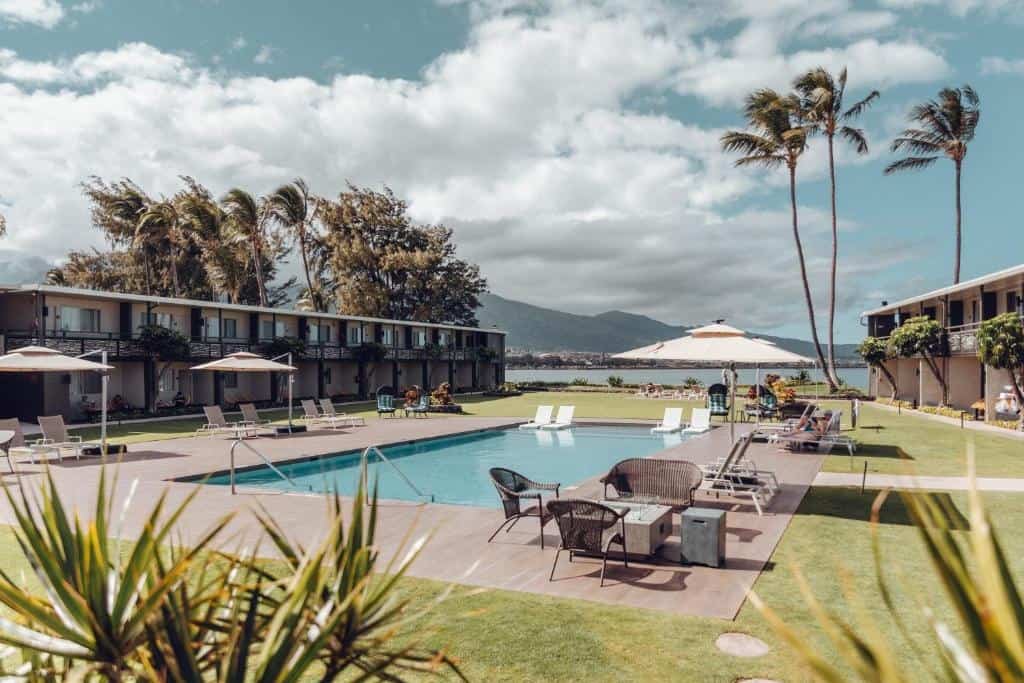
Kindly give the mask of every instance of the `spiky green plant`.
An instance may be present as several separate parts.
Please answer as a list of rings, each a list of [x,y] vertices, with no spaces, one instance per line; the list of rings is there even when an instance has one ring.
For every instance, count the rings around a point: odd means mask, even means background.
[[[908,659],[894,649],[888,637],[881,632],[870,615],[863,615],[854,624],[841,619],[818,602],[798,571],[797,577],[807,604],[841,658],[858,680],[890,683],[917,682],[922,680],[1007,683],[1024,679],[1024,606],[999,538],[993,528],[976,485],[973,448],[968,449],[968,524],[965,530],[963,517],[947,496],[915,489],[899,492],[958,622],[955,626],[937,616],[932,604],[924,602],[918,605],[931,627],[926,638],[915,638],[901,615],[907,606],[895,604],[893,588],[882,570],[885,564],[879,532],[879,514],[889,491],[880,492],[872,506],[871,525],[873,556],[881,597],[904,639],[910,643],[916,657]],[[810,645],[808,641],[754,594],[750,596],[755,605],[818,680],[833,682],[848,681],[851,677]]]

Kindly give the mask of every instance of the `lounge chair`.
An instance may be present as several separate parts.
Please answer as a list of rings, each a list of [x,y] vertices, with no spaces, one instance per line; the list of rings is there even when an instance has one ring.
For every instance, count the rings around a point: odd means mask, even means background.
[[[350,422],[346,419],[334,418],[322,414],[318,411],[316,403],[313,399],[305,399],[300,402],[303,409],[303,415],[300,419],[304,421],[308,427],[312,427],[317,424],[321,424],[325,425],[329,428],[335,430],[345,426],[349,426]]]
[[[99,442],[86,442],[78,435],[69,435],[62,416],[58,415],[55,416],[39,416],[37,420],[44,438],[37,442],[40,445],[44,445],[61,451],[70,450],[74,453],[76,460],[80,458],[82,450],[86,447],[100,447]]]
[[[220,406],[216,405],[203,406],[204,412],[207,422],[196,430],[194,436],[207,435],[211,436],[219,434],[230,434],[236,438],[244,438],[255,434],[256,425],[245,421],[227,421]]]
[[[834,411],[830,417],[823,432],[807,431],[801,429],[780,434],[769,435],[769,441],[782,444],[792,450],[798,450],[807,446],[814,446],[819,453],[828,454],[836,446],[846,448],[851,458],[856,449],[856,442],[848,436],[841,434],[840,430],[841,420],[841,411]]]
[[[769,478],[745,471],[737,471],[737,464],[742,461],[752,440],[748,434],[740,437],[733,445],[728,455],[717,464],[705,468],[703,472],[703,481],[700,490],[718,497],[724,495],[738,499],[746,499],[752,502],[759,516],[763,515],[763,508],[767,506],[778,487],[774,474]]]
[[[377,404],[376,409],[379,417],[394,416],[396,415],[396,408],[394,404],[394,396],[387,394],[382,394],[378,393],[376,398],[377,400]]]
[[[691,422],[682,431],[687,434],[696,434],[709,432],[711,428],[710,422],[711,410],[707,408],[694,408],[691,413]]]
[[[521,519],[527,517],[538,517],[540,525],[540,547],[544,548],[543,527],[552,518],[544,506],[542,497],[544,492],[551,492],[557,499],[560,485],[556,483],[542,483],[536,482],[514,471],[504,468],[490,468],[489,474],[501,500],[505,519],[488,540],[489,543],[504,527],[507,533]],[[537,503],[524,506],[524,501]]]
[[[554,430],[567,429],[573,426],[573,417],[575,406],[571,405],[564,405],[559,407],[557,415],[554,421],[540,426],[540,429],[547,430]]]
[[[683,408],[671,407],[665,409],[662,421],[656,426],[651,429],[651,434],[672,433],[682,430],[682,418]]]
[[[710,416],[716,416],[723,417],[729,415],[728,388],[723,384],[714,384],[707,389],[707,407],[710,411]]]
[[[783,420],[776,424],[772,424],[768,425],[764,424],[758,425],[754,432],[754,436],[761,436],[766,437],[769,441],[773,441],[773,435],[785,434],[793,432],[797,429],[799,424],[807,420],[816,409],[815,403],[807,403],[804,408],[802,414],[797,418],[791,418]]]
[[[599,585],[603,586],[609,551],[614,544],[622,547],[622,559],[624,566],[628,567],[625,543],[626,536],[625,517],[629,512],[628,508],[618,511],[598,502],[585,500],[548,500],[547,509],[559,525],[560,541],[548,580],[552,581],[560,554],[564,549],[569,551],[571,561],[574,553],[580,552],[602,556],[602,565]],[[618,525],[621,530],[614,530]]]
[[[271,425],[271,421],[266,419],[261,418],[258,411],[253,403],[243,403],[238,405],[243,417],[243,423],[251,424],[254,430],[259,429],[264,429],[275,435],[277,434],[276,430]]]
[[[417,416],[428,417],[430,402],[430,395],[423,393],[414,405],[405,408],[405,415],[408,417],[411,413],[414,417]]]
[[[20,456],[27,456],[34,465],[36,456],[49,454],[56,455],[59,463],[62,459],[62,455],[60,449],[53,446],[44,445],[35,441],[27,442],[20,422],[16,417],[8,419],[0,420],[0,430],[9,431],[15,433],[3,451],[7,459],[12,472],[15,470],[13,458]]]
[[[694,492],[699,488],[702,480],[701,468],[689,461],[648,458],[630,458],[621,461],[613,466],[600,480],[605,489],[604,496],[606,500],[624,502],[631,499],[682,508],[692,505]],[[608,486],[614,489],[616,498],[608,498]]]
[[[760,389],[760,399],[758,403],[747,404],[744,408],[744,416],[748,419],[753,419],[757,421],[763,418],[773,418],[777,416],[778,410],[778,402],[776,396],[767,387],[763,386]]]
[[[549,405],[538,405],[536,411],[534,418],[529,422],[519,425],[520,430],[538,429],[544,425],[550,424],[552,421],[553,406]]]
[[[322,414],[327,417],[342,420],[348,421],[350,426],[365,426],[366,423],[364,418],[360,416],[348,415],[344,413],[340,413],[336,412],[333,402],[328,398],[319,398],[319,403]]]

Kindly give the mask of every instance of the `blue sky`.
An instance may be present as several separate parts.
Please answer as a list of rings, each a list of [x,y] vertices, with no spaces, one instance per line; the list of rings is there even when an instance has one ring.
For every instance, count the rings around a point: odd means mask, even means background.
[[[388,184],[409,201],[417,217],[454,226],[461,253],[480,263],[494,293],[564,310],[591,313],[617,308],[687,324],[721,317],[762,331],[807,337],[807,325],[795,268],[784,173],[736,171],[716,143],[723,130],[739,126],[742,95],[760,85],[782,88],[803,68],[849,66],[852,98],[878,87],[883,97],[862,120],[873,148],[865,159],[843,152],[839,169],[841,234],[840,341],[863,337],[856,313],[879,302],[949,283],[952,267],[952,167],[946,161],[925,172],[883,178],[888,142],[903,126],[907,109],[946,85],[973,84],[982,99],[982,121],[966,162],[964,278],[1019,263],[1016,159],[1021,142],[1010,132],[1024,96],[1024,8],[1006,0],[757,1],[563,0],[406,1],[270,3],[228,0],[187,2],[0,0],[0,150],[0,205],[10,221],[6,261],[27,254],[53,263],[71,248],[102,246],[76,185],[87,176],[130,177],[156,193],[173,193],[179,174],[192,174],[218,192],[239,184],[261,192],[301,175],[321,194],[338,193],[346,179],[361,185]],[[800,171],[799,204],[816,299],[824,304],[829,222],[824,160],[819,144],[810,150]]]

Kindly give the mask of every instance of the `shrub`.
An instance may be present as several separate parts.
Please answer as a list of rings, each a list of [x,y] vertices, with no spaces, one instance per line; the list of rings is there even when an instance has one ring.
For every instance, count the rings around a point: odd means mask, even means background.
[[[570,385],[585,386],[589,385],[589,380],[584,377],[577,377],[570,380]]]
[[[616,388],[622,388],[625,384],[624,377],[616,375],[610,375],[607,380],[607,384],[611,387]]]
[[[789,377],[790,383],[794,385],[805,385],[811,383],[811,378],[809,372],[805,369],[801,369]]]

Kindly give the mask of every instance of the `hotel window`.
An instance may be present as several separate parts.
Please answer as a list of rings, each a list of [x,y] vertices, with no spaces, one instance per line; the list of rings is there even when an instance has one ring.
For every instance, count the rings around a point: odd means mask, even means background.
[[[100,394],[102,391],[102,374],[95,372],[80,372],[81,380],[80,384],[81,388],[81,393],[86,394]]]
[[[276,322],[272,320],[261,320],[260,334],[261,338],[267,340],[285,336],[285,324],[281,321]]]
[[[385,326],[382,330],[382,343],[387,346],[392,346],[394,341],[394,328],[390,326]]]
[[[206,339],[218,339],[220,336],[220,322],[218,318],[214,317],[208,317],[204,319],[204,335]]]
[[[330,333],[331,329],[329,323],[320,323],[312,322],[308,324],[307,333],[309,343],[317,343],[322,344],[330,341]]]
[[[351,346],[359,345],[362,341],[362,328],[358,325],[352,325],[348,327],[347,334],[347,343]]]
[[[449,346],[450,342],[450,332],[443,330],[439,332],[438,338],[438,342],[440,346],[445,347]]]
[[[139,326],[142,327],[149,325],[157,325],[169,329],[173,329],[175,324],[173,315],[168,313],[149,312],[141,311],[139,317]]]
[[[1010,313],[1014,313],[1018,312],[1018,299],[1016,291],[1010,291],[1006,293],[1006,312]]]
[[[230,339],[237,339],[237,321],[234,319],[225,319],[221,322],[223,323],[223,337]]]
[[[67,306],[60,306],[60,328],[62,331],[85,332],[96,333],[100,332],[100,311],[97,309],[92,309]]]
[[[233,372],[224,373],[223,378],[223,384],[224,388],[229,389],[238,389],[238,374]]]
[[[414,331],[414,347],[421,348],[425,346],[427,341],[427,334],[425,330],[419,329]]]
[[[158,386],[158,390],[160,393],[169,392],[176,392],[178,385],[178,377],[177,373],[170,371],[164,373],[159,377]]]

